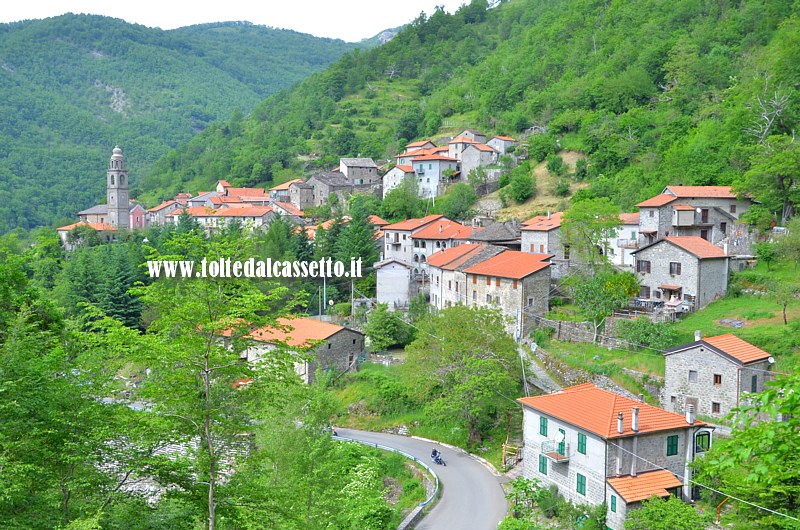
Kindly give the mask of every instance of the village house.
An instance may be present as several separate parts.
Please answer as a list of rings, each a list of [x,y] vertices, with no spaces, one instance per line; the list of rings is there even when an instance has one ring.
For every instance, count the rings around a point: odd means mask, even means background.
[[[498,155],[497,151],[488,145],[475,143],[466,146],[461,154],[461,165],[460,172],[463,178],[467,178],[473,170],[491,165],[497,161]]]
[[[606,503],[606,526],[613,530],[623,530],[627,513],[641,506],[641,502],[653,496],[665,497],[675,495],[687,501],[695,497],[691,484],[692,470],[691,463],[711,448],[712,428],[695,419],[693,410],[681,415],[599,388],[590,382],[562,389],[555,393],[517,399],[523,405],[524,477],[537,480],[545,487],[555,485],[562,496],[576,504],[595,506]]]
[[[390,191],[401,184],[406,179],[415,179],[415,173],[413,167],[409,165],[396,165],[383,176],[382,181],[382,196],[384,199]]]
[[[534,325],[534,317],[543,315],[549,310],[550,270],[549,254],[531,254],[523,252],[506,250],[465,269],[468,306],[498,308],[508,319],[507,331],[517,338],[527,337]]]
[[[435,221],[450,222],[450,220],[441,215],[434,214],[419,218],[409,219],[396,223],[384,226],[383,229],[384,236],[383,259],[396,259],[413,266],[418,266],[419,260],[419,256],[417,253],[417,260],[415,265],[414,259],[415,251],[412,238],[412,235]]]
[[[464,242],[473,243],[482,243],[500,246],[510,250],[521,250],[521,236],[520,225],[515,221],[509,222],[494,222],[480,230],[463,238]],[[473,226],[476,226],[477,219],[473,219]]]
[[[635,258],[635,270],[640,279],[640,289],[639,300],[647,302],[663,302],[665,306],[684,311],[701,309],[713,300],[726,295],[728,280],[728,255],[719,247],[697,236],[669,236],[632,252]]]
[[[294,181],[289,186],[289,200],[294,206],[300,210],[304,210],[314,206],[314,189],[312,185],[303,181]]]
[[[426,139],[425,140],[421,140],[409,143],[405,147],[404,152],[409,153],[416,150],[423,149],[431,149],[437,147],[435,143],[430,140]]]
[[[56,229],[59,238],[62,244],[67,251],[73,250],[76,246],[73,242],[69,241],[69,235],[71,231],[79,227],[87,227],[96,231],[101,240],[107,243],[115,241],[117,233],[116,228],[107,223],[86,222],[80,221],[80,222],[60,227]]]
[[[462,135],[460,135],[455,137],[448,142],[448,152],[447,156],[460,161],[464,150],[470,145],[477,143],[479,143],[472,139]]]
[[[501,156],[505,154],[509,149],[511,147],[516,145],[516,141],[514,138],[506,136],[494,136],[485,144],[491,147]]]
[[[268,193],[270,202],[291,202],[290,190],[290,186],[295,183],[303,183],[302,179],[296,178],[269,188]]]
[[[147,210],[148,221],[148,225],[163,226],[167,223],[167,216],[183,206],[177,200],[167,200],[156,206]]]
[[[91,224],[100,224],[107,223],[110,218],[107,204],[97,205],[77,213],[80,222]],[[139,228],[145,228],[148,224],[148,220],[147,212],[140,204],[131,202],[129,203],[128,226],[130,229]]]
[[[252,230],[265,230],[274,218],[275,214],[270,206],[250,206],[239,208],[212,209],[204,206],[179,209],[166,216],[168,223],[180,224],[181,215],[185,214],[193,218],[208,234],[225,227],[235,222],[240,223],[243,228],[248,228]]]
[[[443,217],[412,233],[412,264],[419,270],[428,271],[427,261],[432,254],[438,251],[457,246],[463,242],[464,238],[476,234],[484,229],[480,227],[466,226]]]
[[[376,165],[373,159],[369,158],[342,158],[340,161],[340,167],[339,171],[343,174],[350,184],[355,185],[371,185],[379,182],[379,178]]]
[[[774,360],[770,354],[731,334],[702,338],[697,330],[694,342],[668,349],[665,353],[665,376],[662,394],[662,405],[665,409],[681,413],[691,404],[697,413],[709,417],[720,418],[725,416],[742,403],[745,397],[763,391],[765,382],[771,379],[771,368]]]
[[[561,238],[561,225],[563,212],[549,213],[545,215],[536,216],[522,223],[521,232],[521,243],[522,251],[534,254],[549,254],[553,256],[551,260],[552,266],[552,279],[557,279],[564,275],[570,266],[570,249],[568,245],[563,245]]]
[[[418,181],[418,193],[421,198],[431,198],[443,194],[446,187],[452,180],[458,177],[458,159],[440,155],[423,155],[412,158],[412,166],[416,174]]]
[[[304,218],[305,213],[296,207],[290,202],[276,202],[271,203],[272,210],[278,215],[288,220],[294,224],[302,224],[306,222]]]
[[[428,261],[430,280],[429,286],[430,304],[439,310],[459,304],[468,305],[468,293],[466,276],[464,270],[498,254],[504,250],[503,248],[481,244],[464,244],[433,253]]]
[[[224,194],[225,191],[221,192],[214,190],[216,191],[200,192],[195,196],[187,198],[185,201],[185,207],[189,208],[198,207],[204,207],[208,205],[211,198],[219,196]],[[224,180],[219,182],[225,182]],[[219,184],[216,186],[219,187]]]
[[[398,165],[411,166],[414,158],[426,155],[435,155],[448,156],[448,146],[437,146],[433,145],[430,147],[408,150],[406,152],[396,155],[396,164]]]
[[[305,384],[315,383],[317,369],[332,371],[336,376],[349,370],[356,371],[358,357],[364,350],[364,335],[353,329],[304,317],[278,318],[278,327],[266,327],[252,332],[249,337],[253,339],[253,344],[241,353],[243,359],[252,362],[267,359],[270,352],[280,347],[286,347],[299,358],[295,363],[295,370]]]
[[[463,137],[473,142],[482,144],[486,143],[486,135],[483,133],[475,129],[465,129],[460,133],[455,136],[458,137]]]
[[[376,294],[377,302],[387,304],[390,311],[407,308],[411,299],[416,295],[415,282],[411,282],[414,277],[413,267],[407,263],[396,259],[387,259],[373,264],[376,272]]]
[[[641,215],[638,213],[624,213],[620,214],[620,226],[615,229],[615,233],[610,238],[605,241],[604,246],[607,250],[607,256],[609,261],[614,265],[621,267],[633,267],[635,262],[632,252],[638,248],[639,216]]]

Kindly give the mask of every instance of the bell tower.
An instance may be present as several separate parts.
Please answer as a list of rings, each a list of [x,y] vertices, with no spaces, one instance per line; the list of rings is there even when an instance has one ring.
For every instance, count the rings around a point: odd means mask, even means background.
[[[128,190],[128,174],[125,164],[125,157],[123,156],[121,148],[117,145],[113,150],[109,165],[107,172],[107,196],[108,216],[109,224],[120,230],[128,230],[130,210]]]

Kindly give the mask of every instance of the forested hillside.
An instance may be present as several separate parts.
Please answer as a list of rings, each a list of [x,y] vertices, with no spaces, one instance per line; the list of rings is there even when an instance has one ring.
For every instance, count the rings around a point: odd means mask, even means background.
[[[86,15],[66,15],[54,18],[0,25],[0,196],[0,233],[16,226],[30,227],[74,217],[74,212],[96,203],[104,194],[104,165],[113,144],[121,144],[129,153],[134,184],[144,168],[215,121],[250,111],[264,97],[293,85],[312,72],[320,70],[357,45],[244,23],[207,24],[166,31],[127,23],[118,19]]]
[[[534,141],[588,154],[588,168],[584,175],[592,184],[582,195],[610,197],[625,209],[654,194],[666,183],[701,184],[734,184],[758,194],[774,212],[787,200],[797,176],[790,177],[782,197],[757,188],[775,184],[762,176],[775,174],[765,166],[775,153],[790,161],[798,156],[791,134],[797,123],[800,74],[800,3],[795,1],[653,0],[635,2],[508,0],[489,8],[486,0],[476,0],[451,15],[437,9],[431,16],[422,15],[384,47],[349,53],[324,72],[311,77],[296,88],[268,98],[246,118],[215,125],[160,161],[142,183],[147,197],[155,201],[182,189],[208,188],[219,177],[247,185],[331,164],[341,155],[389,158],[409,139],[455,133],[459,127],[477,127],[487,132],[517,135],[536,124],[548,129]]]

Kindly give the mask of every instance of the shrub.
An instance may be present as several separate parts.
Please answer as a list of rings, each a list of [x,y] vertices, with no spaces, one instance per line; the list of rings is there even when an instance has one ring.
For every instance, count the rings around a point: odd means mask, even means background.
[[[569,182],[565,179],[561,179],[558,183],[555,188],[555,195],[559,197],[567,197],[570,192],[570,186]]]
[[[556,175],[560,176],[566,173],[567,167],[563,160],[559,155],[554,153],[547,157],[547,168],[550,173]]]

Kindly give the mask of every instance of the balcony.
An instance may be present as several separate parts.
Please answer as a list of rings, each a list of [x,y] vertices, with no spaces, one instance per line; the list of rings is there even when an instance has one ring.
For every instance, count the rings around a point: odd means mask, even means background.
[[[553,440],[548,440],[541,443],[541,453],[550,460],[555,463],[565,463],[569,461],[569,453],[570,446],[568,443],[560,442]]]
[[[617,248],[637,249],[639,246],[638,239],[617,239],[616,244]]]

